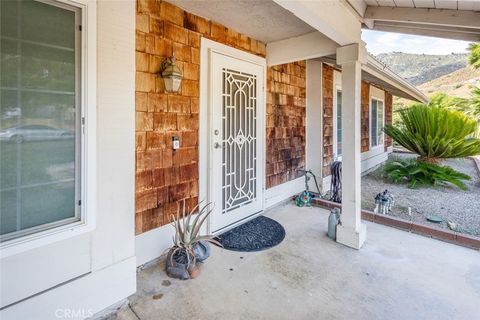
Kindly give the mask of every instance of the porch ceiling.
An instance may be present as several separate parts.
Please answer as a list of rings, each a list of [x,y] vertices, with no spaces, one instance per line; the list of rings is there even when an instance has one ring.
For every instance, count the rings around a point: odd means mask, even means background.
[[[416,8],[439,9],[466,10],[475,10],[480,11],[480,1],[476,0],[363,0],[369,6],[377,6],[399,7]]]
[[[270,0],[197,0],[169,0],[167,1],[182,8],[192,13],[217,22],[253,38],[267,43],[299,36],[308,33],[315,31],[312,27],[304,22],[289,11]]]
[[[480,0],[347,0],[350,5],[358,14],[363,23],[363,27],[374,30],[403,33],[444,38],[471,41],[480,41]]]

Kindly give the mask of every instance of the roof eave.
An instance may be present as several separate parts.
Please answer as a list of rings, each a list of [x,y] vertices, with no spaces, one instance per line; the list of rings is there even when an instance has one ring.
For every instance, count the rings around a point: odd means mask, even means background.
[[[363,70],[368,73],[386,82],[395,87],[407,95],[411,100],[415,100],[422,103],[426,103],[429,101],[428,97],[413,85],[406,80],[395,73],[382,63],[369,54],[367,58],[367,63],[363,66]]]

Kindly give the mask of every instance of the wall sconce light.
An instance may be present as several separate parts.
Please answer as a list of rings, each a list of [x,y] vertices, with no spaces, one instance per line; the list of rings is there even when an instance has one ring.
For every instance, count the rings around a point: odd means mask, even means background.
[[[179,67],[175,64],[176,58],[172,55],[171,57],[167,58],[162,62],[161,67],[161,77],[163,78],[166,92],[171,92],[176,93],[179,91],[180,85],[182,81],[183,75]]]

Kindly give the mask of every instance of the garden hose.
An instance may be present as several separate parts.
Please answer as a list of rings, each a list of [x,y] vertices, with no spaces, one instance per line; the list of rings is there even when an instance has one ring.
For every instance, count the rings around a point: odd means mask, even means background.
[[[334,202],[341,203],[341,185],[342,187],[341,176],[342,165],[341,161],[334,161],[331,165],[331,186],[330,190],[331,192],[331,196],[329,200]]]

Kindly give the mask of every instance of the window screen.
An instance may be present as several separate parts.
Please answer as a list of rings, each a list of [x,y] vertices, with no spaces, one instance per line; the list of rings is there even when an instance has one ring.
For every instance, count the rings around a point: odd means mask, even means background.
[[[336,156],[338,157],[342,155],[342,103],[342,93],[341,91],[337,91],[336,108]]]
[[[370,125],[370,136],[371,146],[377,146],[383,144],[383,140],[384,112],[383,102],[372,98],[371,104]]]
[[[37,1],[1,1],[0,99],[0,222],[1,240],[3,241],[79,220],[79,154],[80,150],[79,125],[80,112],[79,99],[79,38],[77,28],[80,12],[76,9],[61,5],[57,6]]]

